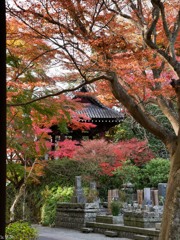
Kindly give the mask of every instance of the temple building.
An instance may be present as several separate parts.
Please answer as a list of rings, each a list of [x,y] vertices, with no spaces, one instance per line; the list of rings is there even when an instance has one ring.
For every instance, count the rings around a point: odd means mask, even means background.
[[[86,94],[87,93],[88,93],[87,89],[84,87],[79,91],[85,93],[84,95],[81,95],[77,97],[76,96],[73,98],[77,98],[80,103],[84,106],[81,110],[77,110],[78,114],[87,116],[87,120],[83,119],[81,120],[80,118],[80,122],[84,122],[91,123],[95,124],[96,126],[85,131],[79,130],[75,130],[69,129],[69,130],[67,134],[63,134],[58,130],[58,126],[53,126],[51,127],[52,131],[51,136],[52,134],[52,142],[61,141],[62,141],[67,138],[74,140],[78,140],[79,141],[83,139],[93,139],[95,136],[99,135],[99,137],[103,137],[106,131],[107,131],[114,126],[122,122],[124,118],[124,114],[123,113],[107,107],[94,97]]]

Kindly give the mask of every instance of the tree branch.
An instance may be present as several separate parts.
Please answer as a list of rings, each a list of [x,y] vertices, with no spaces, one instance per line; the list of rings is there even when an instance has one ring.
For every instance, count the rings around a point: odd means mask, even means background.
[[[64,89],[58,92],[50,94],[34,99],[31,100],[27,102],[23,103],[17,103],[11,104],[7,104],[7,107],[11,107],[24,106],[31,104],[38,101],[46,99],[46,98],[58,96],[65,93],[74,91],[79,89],[84,86],[88,84],[90,84],[99,80],[103,80],[102,79],[106,80],[111,81],[111,77],[110,76],[102,75],[101,76],[93,78],[94,79],[88,80],[86,81],[76,87],[69,89]]]
[[[141,109],[133,100],[127,93],[123,88],[123,87],[118,80],[116,75],[114,72],[110,74],[112,75],[113,80],[110,81],[113,95],[118,100],[124,105],[134,119],[139,123],[146,129],[158,138],[167,146],[170,140],[175,139],[176,137],[174,133],[163,127],[155,121],[154,121],[144,112]]]

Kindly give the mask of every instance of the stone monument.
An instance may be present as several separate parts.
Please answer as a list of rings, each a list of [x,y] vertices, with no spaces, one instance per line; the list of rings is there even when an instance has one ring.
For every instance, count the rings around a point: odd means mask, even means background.
[[[158,186],[158,191],[159,203],[163,204],[165,200],[166,194],[167,183],[159,183]]]
[[[75,183],[74,196],[72,198],[72,202],[75,203],[85,203],[86,201],[83,190],[82,185],[82,183],[81,176],[76,176],[75,179]]]
[[[142,205],[143,201],[143,190],[137,190],[137,201],[139,205]]]
[[[75,179],[75,184],[74,195],[72,198],[71,202],[57,203],[56,215],[55,226],[58,227],[62,227],[76,229],[80,229],[84,227],[87,221],[88,222],[94,222],[96,221],[96,217],[99,212],[99,204],[91,203],[87,203],[84,194],[82,186],[81,176],[76,176]],[[96,189],[96,185],[95,183],[91,183],[91,187],[92,189]]]
[[[144,188],[144,205],[150,205],[151,203],[151,189],[149,188]]]
[[[157,206],[159,205],[158,190],[155,190],[153,191],[154,193],[154,205]]]
[[[111,189],[113,190],[108,190],[108,211],[110,215],[111,213],[111,202],[115,199],[119,199],[119,189]]]

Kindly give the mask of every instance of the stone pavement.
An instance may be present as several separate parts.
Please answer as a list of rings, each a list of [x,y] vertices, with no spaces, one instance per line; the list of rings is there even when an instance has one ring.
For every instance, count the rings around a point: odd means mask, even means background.
[[[88,233],[83,233],[79,231],[71,229],[63,228],[55,228],[45,227],[37,225],[34,225],[34,227],[38,229],[39,235],[39,236],[38,240],[112,240],[110,239],[117,240],[129,240],[131,239],[123,238],[113,237],[113,238],[102,235],[104,234]]]

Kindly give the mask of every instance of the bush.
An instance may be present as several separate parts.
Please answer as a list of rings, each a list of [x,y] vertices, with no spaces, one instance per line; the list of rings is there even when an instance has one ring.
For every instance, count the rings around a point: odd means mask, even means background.
[[[49,189],[48,185],[42,193],[42,195],[44,199],[44,203],[41,210],[41,224],[44,225],[54,225],[55,221],[56,208],[57,202],[68,202],[71,200],[73,193],[73,188],[71,187],[63,187],[65,188],[59,187],[56,188],[56,187]]]
[[[6,228],[6,240],[33,240],[37,239],[37,230],[33,228],[28,224],[30,223],[24,222],[16,222],[9,224]]]
[[[158,183],[165,183],[168,181],[168,177],[170,168],[170,161],[166,159],[158,158],[151,160],[142,167],[138,167],[127,161],[120,167],[114,172],[114,175],[119,178],[119,182],[122,183],[126,183],[130,182],[134,184],[135,189],[142,189],[145,187],[152,187],[156,188],[158,187]]]
[[[147,187],[153,187],[157,188],[158,187],[158,183],[165,183],[168,181],[168,177],[170,169],[170,161],[166,159],[158,158],[154,159],[153,159],[146,164],[145,166],[141,171],[141,176],[143,185]]]
[[[111,211],[113,216],[118,216],[120,212],[122,207],[122,203],[118,200],[113,200],[111,203]]]
[[[122,166],[118,168],[114,171],[114,175],[119,178],[119,182],[122,184],[125,184],[130,182],[134,184],[136,188],[136,184],[134,183],[138,183],[140,174],[140,168],[135,165],[134,165],[128,160],[125,162],[124,162]]]
[[[82,169],[82,163],[65,158],[61,159],[59,159],[51,161],[48,162],[48,166],[46,167],[44,171],[45,173],[41,180],[43,185],[49,185],[50,187],[59,186],[73,186],[74,184],[75,176],[79,176],[83,174],[84,171]]]

